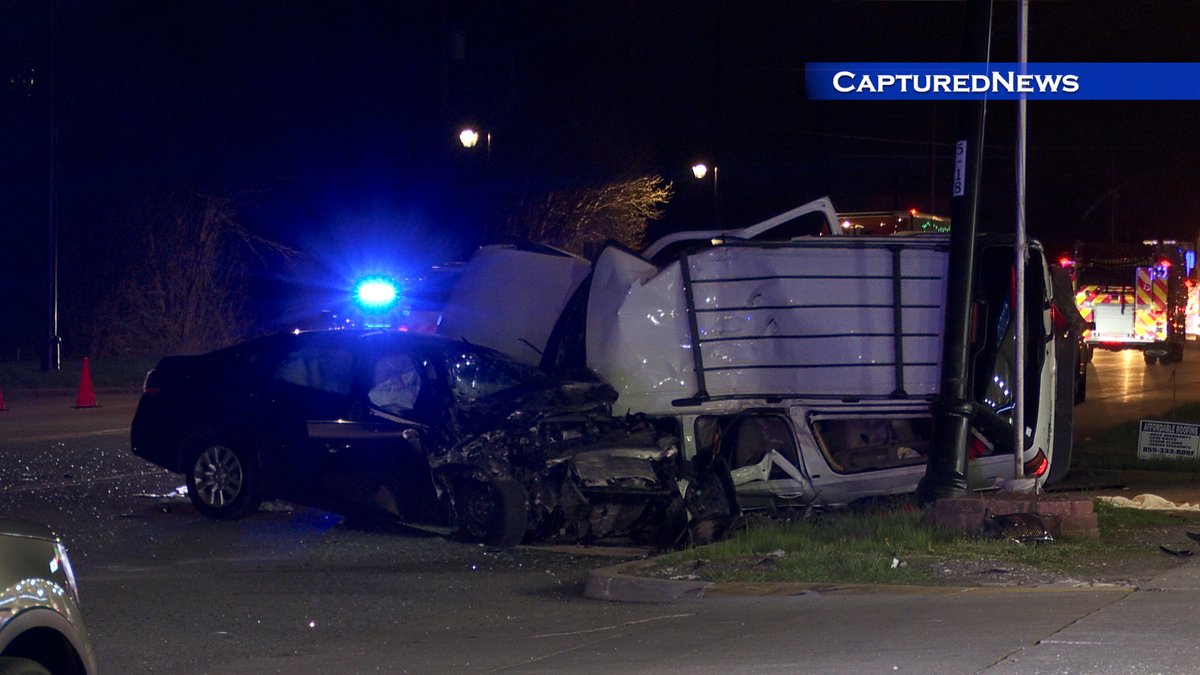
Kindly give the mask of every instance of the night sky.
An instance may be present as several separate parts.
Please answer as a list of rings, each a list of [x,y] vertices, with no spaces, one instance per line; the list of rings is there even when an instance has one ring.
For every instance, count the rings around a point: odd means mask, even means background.
[[[604,181],[639,170],[659,173],[676,184],[676,196],[651,234],[699,226],[748,224],[826,194],[840,211],[918,209],[946,214],[956,111],[952,103],[836,103],[805,100],[803,66],[810,61],[960,61],[965,6],[958,2],[371,2],[14,0],[1,2],[0,163],[0,360],[37,353],[44,339],[50,206],[59,227],[63,304],[78,313],[96,287],[114,221],[134,204],[173,188],[236,196],[243,225],[303,252],[301,263],[259,271],[264,313],[305,304],[365,267],[418,268],[468,255],[488,225],[487,200]],[[1028,220],[1031,233],[1057,252],[1077,239],[1196,238],[1200,231],[1200,102],[1036,102],[1030,104]],[[1200,2],[1047,2],[1033,1],[1030,13],[1031,61],[1199,61]],[[991,229],[1009,229],[1013,220],[1014,102],[989,104],[982,221]],[[1016,3],[996,1],[993,61],[1016,60]],[[720,166],[720,213],[713,210],[712,185],[693,180],[688,167],[700,158]],[[456,131],[467,123],[492,132],[491,152],[461,148]],[[66,353],[79,343],[71,316],[63,316]]]

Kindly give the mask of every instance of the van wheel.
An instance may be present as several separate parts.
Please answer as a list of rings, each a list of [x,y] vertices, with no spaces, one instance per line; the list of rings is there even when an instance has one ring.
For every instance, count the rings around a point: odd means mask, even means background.
[[[466,478],[457,484],[454,495],[454,505],[457,524],[461,534],[469,540],[496,546],[507,547],[515,546],[524,538],[528,525],[528,511],[525,494],[519,485],[511,479],[478,480]]]
[[[234,446],[218,440],[210,439],[197,444],[188,465],[186,485],[189,497],[199,512],[209,518],[221,520],[233,520],[242,518],[256,511],[261,503],[255,473],[252,462],[245,452]]]

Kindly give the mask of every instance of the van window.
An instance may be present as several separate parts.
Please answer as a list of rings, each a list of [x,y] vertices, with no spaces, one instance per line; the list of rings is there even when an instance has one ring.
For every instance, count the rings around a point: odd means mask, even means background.
[[[783,415],[768,412],[721,416],[699,416],[696,422],[696,440],[699,453],[714,452],[728,462],[732,470],[761,463],[770,451],[774,450],[794,466],[798,465],[797,452],[790,423]],[[771,479],[790,477],[781,466],[772,466],[770,474]]]
[[[833,471],[844,474],[922,464],[926,461],[932,437],[932,417],[880,417],[816,418],[812,423],[813,433]]]

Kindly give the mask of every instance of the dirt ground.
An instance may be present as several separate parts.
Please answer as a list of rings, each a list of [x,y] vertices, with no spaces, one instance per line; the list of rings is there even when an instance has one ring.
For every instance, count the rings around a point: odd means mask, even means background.
[[[994,560],[944,560],[931,562],[929,569],[939,584],[973,586],[1012,585],[1080,585],[1107,584],[1140,585],[1170,568],[1184,563],[1194,554],[1200,558],[1200,542],[1187,537],[1189,532],[1200,533],[1200,510],[1180,510],[1159,511],[1168,522],[1164,524],[1142,525],[1102,531],[1102,541],[1107,545],[1103,553],[1081,557],[1081,567],[1069,573],[1058,572]],[[1089,495],[1133,499],[1141,495],[1154,495],[1182,507],[1200,505],[1200,476],[1188,473],[1178,474],[1144,471],[1113,471],[1070,475],[1059,489]]]
[[[1139,586],[1172,567],[1186,563],[1193,553],[1200,557],[1200,543],[1187,537],[1187,532],[1200,532],[1200,513],[1171,512],[1168,517],[1173,521],[1168,525],[1140,526],[1102,533],[1102,540],[1107,546],[1093,555],[1082,554],[1077,557],[1078,567],[1070,571],[1049,570],[1007,561],[983,559],[964,560],[960,559],[931,561],[926,563],[937,584],[951,586],[1040,586],[1051,585],[1070,586],[1112,584]]]

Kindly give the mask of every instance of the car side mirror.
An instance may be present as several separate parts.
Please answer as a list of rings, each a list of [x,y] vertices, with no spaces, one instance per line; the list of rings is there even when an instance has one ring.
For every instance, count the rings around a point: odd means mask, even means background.
[[[422,450],[421,435],[416,429],[408,428],[401,432],[401,438],[411,445],[416,451],[421,452]]]

